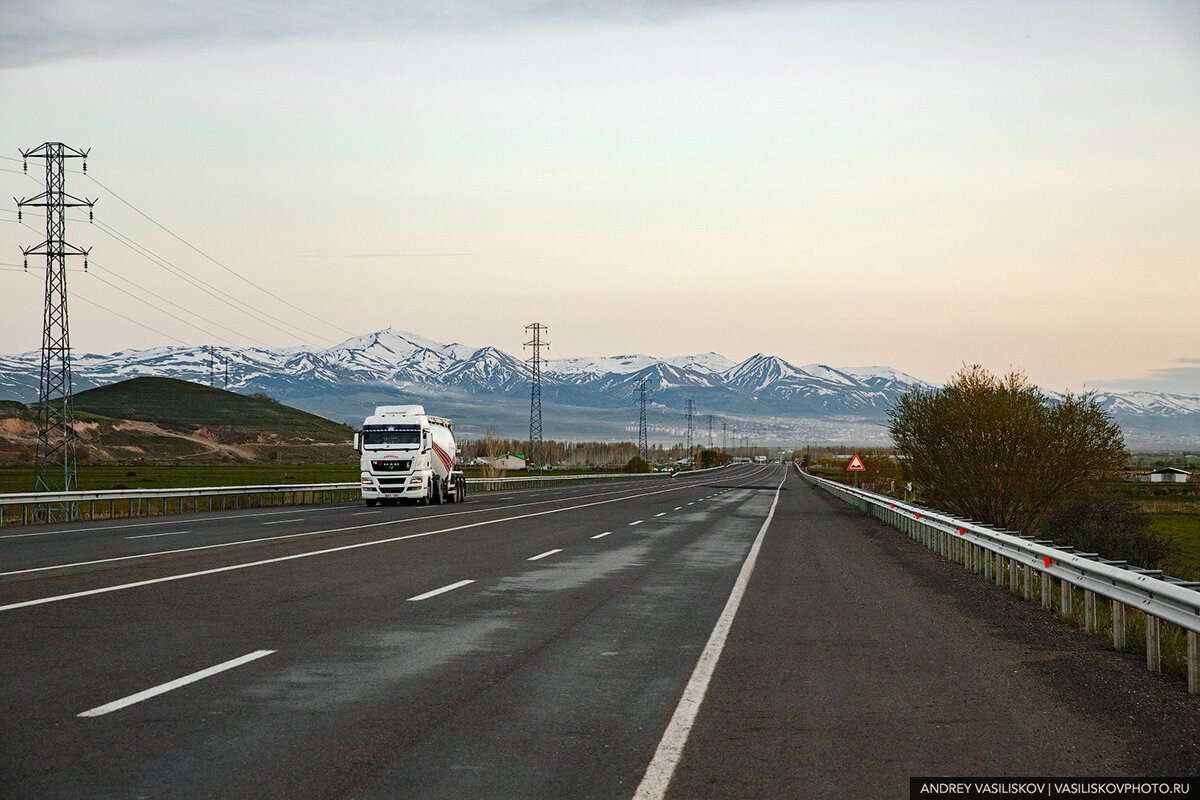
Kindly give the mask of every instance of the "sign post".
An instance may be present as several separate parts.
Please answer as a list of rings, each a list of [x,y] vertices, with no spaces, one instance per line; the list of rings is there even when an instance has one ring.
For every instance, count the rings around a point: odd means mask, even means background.
[[[856,453],[846,469],[854,473],[854,487],[858,489],[859,478],[858,473],[866,470],[859,456]]]

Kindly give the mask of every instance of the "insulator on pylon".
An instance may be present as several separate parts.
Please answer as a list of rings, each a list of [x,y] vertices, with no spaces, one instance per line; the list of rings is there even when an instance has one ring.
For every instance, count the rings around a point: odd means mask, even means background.
[[[23,160],[23,172],[27,172],[27,160]]]
[[[21,222],[22,220],[22,216],[20,208],[18,208],[18,220],[16,221]]]
[[[90,223],[94,221],[93,212],[90,207],[89,209],[89,221]]]
[[[82,162],[82,170],[85,174],[87,171],[87,162],[85,157]]]
[[[24,260],[24,268],[27,273],[28,270],[28,261],[26,257]]]
[[[88,267],[88,263],[86,255],[84,256],[83,267],[84,271],[87,271]]]

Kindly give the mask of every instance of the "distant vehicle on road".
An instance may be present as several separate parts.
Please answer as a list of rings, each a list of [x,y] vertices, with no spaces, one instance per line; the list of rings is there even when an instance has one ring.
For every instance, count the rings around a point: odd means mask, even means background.
[[[378,406],[373,414],[365,419],[361,432],[355,434],[354,446],[360,453],[361,495],[368,507],[381,503],[389,506],[400,500],[412,500],[422,504],[464,501],[466,492],[466,481],[463,472],[456,468],[456,447],[451,420],[426,414],[422,405]]]

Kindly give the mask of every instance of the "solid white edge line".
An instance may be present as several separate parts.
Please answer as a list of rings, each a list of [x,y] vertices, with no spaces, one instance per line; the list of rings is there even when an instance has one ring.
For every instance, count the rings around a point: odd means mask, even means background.
[[[79,717],[95,717],[104,715],[109,713],[192,683],[274,653],[274,650],[260,650],[174,680],[78,714]]]
[[[440,515],[394,519],[383,522],[274,536],[267,536],[221,543],[145,553],[80,562],[42,566],[4,572],[0,572],[0,577],[115,562],[154,558],[161,556],[206,550],[216,550],[256,543],[304,538],[319,535],[393,525],[438,518],[445,518],[476,514],[497,510],[503,511],[544,504],[551,501],[541,501],[534,503],[521,503],[510,506],[497,508],[489,507],[445,513]],[[672,487],[667,489],[628,496],[629,499],[677,490],[683,487]],[[603,496],[606,491],[583,495],[573,499],[587,499],[593,497]],[[114,526],[118,528],[133,527],[144,527],[144,525]],[[113,526],[94,530],[113,530]],[[623,498],[619,497],[607,502],[616,502]],[[260,515],[240,515],[234,518]],[[290,511],[276,513],[295,513]],[[0,611],[9,609],[0,607]]]
[[[115,585],[0,605],[1,612],[163,583],[211,575],[386,544],[535,517],[561,513],[675,491],[683,487],[670,487],[637,494],[627,495],[570,506],[410,534],[243,563]],[[0,573],[3,576],[100,563],[233,546],[244,544],[366,529],[399,524],[410,520],[389,521],[350,526],[236,542],[100,560],[53,567],[43,567]],[[451,517],[491,510],[486,508],[475,511],[453,512],[442,516]],[[507,507],[512,509],[541,503],[530,503]],[[602,494],[584,495],[581,499],[604,495]]]
[[[743,564],[730,596],[703,651],[654,755],[632,800],[660,800],[664,797],[687,742],[691,729],[699,710],[752,573],[766,532],[773,518],[781,489],[787,477],[787,472],[778,487],[768,514]]]
[[[407,599],[411,602],[420,601],[427,599],[458,589],[475,582],[474,580],[462,580],[454,583]]]

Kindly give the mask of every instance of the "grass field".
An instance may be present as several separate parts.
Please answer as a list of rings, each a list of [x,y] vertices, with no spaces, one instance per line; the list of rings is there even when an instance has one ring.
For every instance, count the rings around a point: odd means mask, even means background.
[[[1151,514],[1151,522],[1152,528],[1172,540],[1179,549],[1165,566],[1164,571],[1170,575],[1191,580],[1200,580],[1200,513],[1184,514],[1178,512],[1168,514]]]
[[[181,466],[173,465],[151,466],[78,466],[78,490],[153,488],[181,488],[219,486],[265,485],[347,482],[358,480],[359,472],[357,463],[345,464],[306,464],[302,465],[256,464],[234,464],[226,466]],[[35,474],[32,467],[0,467],[0,493],[34,492]]]
[[[80,465],[77,470],[80,490],[155,488],[181,488],[223,486],[264,485],[350,482],[359,479],[358,463],[342,464],[261,464],[199,465],[134,465],[128,466]],[[35,474],[32,467],[0,467],[0,493],[17,493],[34,491]],[[622,467],[581,467],[546,471],[544,476],[560,476],[620,472]],[[463,471],[469,477],[483,477],[480,470],[469,468]],[[527,477],[525,472],[509,472],[500,477]]]

